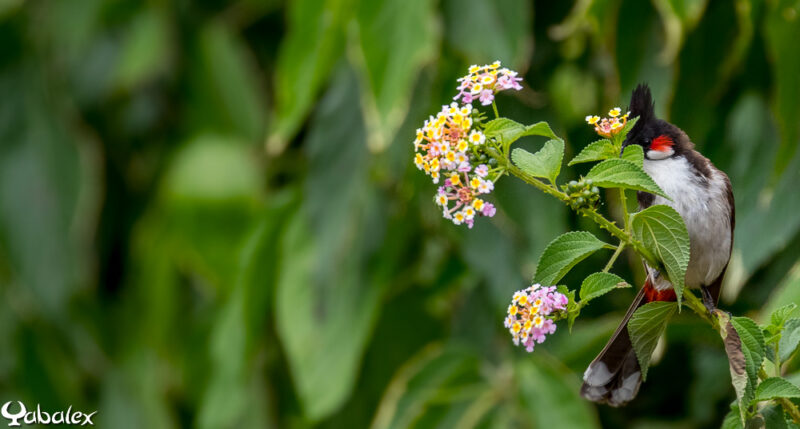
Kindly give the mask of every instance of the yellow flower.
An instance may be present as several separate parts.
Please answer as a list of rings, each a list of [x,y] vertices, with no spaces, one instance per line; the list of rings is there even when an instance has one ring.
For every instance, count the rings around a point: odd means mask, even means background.
[[[460,111],[460,113],[466,117],[471,113],[471,110],[469,106],[463,106]]]
[[[494,83],[495,78],[494,76],[490,74],[485,74],[481,79],[481,83],[484,85],[490,85],[493,83]]]
[[[431,171],[430,175],[431,177],[434,181],[434,183],[438,183],[439,175],[438,169],[437,171]]]
[[[467,150],[469,146],[468,147],[468,143],[464,140],[462,139],[458,142],[457,146],[457,150],[461,152],[463,152]]]
[[[455,186],[459,185],[461,183],[459,175],[457,173],[453,173],[449,178],[452,185]]]
[[[536,315],[533,319],[533,324],[538,328],[539,328],[543,325],[544,319],[541,315]]]
[[[528,296],[524,294],[521,294],[518,298],[518,303],[523,306],[524,306],[527,304],[528,300]]]
[[[609,115],[612,117],[616,117],[620,115],[621,114],[621,110],[619,107],[615,107],[609,111]]]
[[[473,206],[476,210],[481,211],[483,207],[484,203],[484,201],[480,199],[475,199],[472,203]]]
[[[455,152],[451,151],[447,151],[445,155],[445,156],[448,161],[453,162],[455,161]]]
[[[499,68],[501,64],[501,63],[499,60],[494,62],[490,65],[490,68],[495,69]]]
[[[508,314],[512,316],[514,316],[516,315],[518,311],[518,307],[517,306],[512,304],[512,305],[509,306],[508,310]]]
[[[471,90],[470,90],[473,95],[477,95],[481,93],[483,90],[483,85],[479,83],[477,83],[472,86]]]
[[[437,203],[441,206],[446,206],[447,204],[447,196],[441,194],[437,196]]]
[[[586,118],[585,118],[588,124],[593,125],[597,123],[600,119],[598,116],[586,116]]]
[[[475,189],[479,187],[481,183],[481,181],[478,177],[474,178],[470,181],[470,186]]]
[[[522,328],[521,324],[519,322],[515,322],[512,326],[512,329],[514,333],[519,333]]]
[[[531,320],[526,320],[523,328],[525,332],[530,331],[532,324]]]
[[[431,170],[436,171],[438,171],[440,167],[440,163],[438,158],[433,158],[435,159],[431,160],[430,165]]]
[[[473,74],[477,72],[482,68],[476,65],[471,65],[468,70],[469,74]]]

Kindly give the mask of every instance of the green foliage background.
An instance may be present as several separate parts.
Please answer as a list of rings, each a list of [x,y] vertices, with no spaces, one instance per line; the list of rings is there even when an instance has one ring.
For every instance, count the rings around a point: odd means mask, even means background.
[[[638,81],[653,87],[659,114],[685,129],[701,151],[731,176],[737,203],[736,242],[722,305],[733,312],[758,317],[783,303],[800,300],[800,56],[800,3],[796,0],[580,0],[572,2],[505,0],[383,0],[204,1],[2,0],[0,10],[0,401],[19,400],[48,409],[98,410],[98,427],[274,427],[278,428],[534,427],[718,427],[734,397],[725,356],[717,334],[686,311],[673,321],[637,400],[623,410],[594,406],[577,397],[580,375],[615,327],[636,290],[626,289],[604,296],[584,311],[570,336],[562,323],[556,335],[530,355],[513,346],[501,323],[512,292],[528,285],[545,244],[563,232],[580,227],[604,235],[557,203],[515,179],[503,179],[494,194],[499,216],[468,230],[443,220],[431,200],[435,188],[411,163],[413,130],[455,94],[455,80],[471,64],[499,60],[524,74],[526,90],[498,98],[501,113],[525,124],[547,119],[567,142],[567,160],[594,138],[582,117],[624,103]],[[609,257],[600,253],[583,262],[563,280],[572,287]],[[630,283],[642,284],[640,263],[631,257],[615,271]],[[581,165],[564,169],[567,178],[587,173]],[[534,150],[544,142],[528,136],[521,146]]]

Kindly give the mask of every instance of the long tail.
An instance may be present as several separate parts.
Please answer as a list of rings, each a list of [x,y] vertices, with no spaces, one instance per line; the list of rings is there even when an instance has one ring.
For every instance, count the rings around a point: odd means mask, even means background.
[[[624,405],[636,396],[642,382],[641,369],[633,348],[627,327],[630,318],[637,309],[646,303],[654,301],[674,301],[677,297],[672,289],[660,291],[656,290],[648,279],[633,301],[620,325],[616,330],[604,348],[588,367],[584,374],[581,395],[588,400],[616,407]]]

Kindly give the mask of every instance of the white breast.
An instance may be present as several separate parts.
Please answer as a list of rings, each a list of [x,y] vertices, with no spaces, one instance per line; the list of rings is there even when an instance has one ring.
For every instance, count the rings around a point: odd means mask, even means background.
[[[673,207],[683,218],[689,234],[691,246],[691,254],[685,281],[686,286],[696,288],[702,285],[710,285],[720,274],[729,260],[731,247],[730,210],[727,199],[727,188],[724,174],[713,168],[711,177],[707,180],[695,174],[689,162],[683,156],[662,160],[644,160],[644,169],[673,201],[671,201],[657,195],[652,204],[664,204]],[[656,288],[670,287],[669,283],[656,281]]]

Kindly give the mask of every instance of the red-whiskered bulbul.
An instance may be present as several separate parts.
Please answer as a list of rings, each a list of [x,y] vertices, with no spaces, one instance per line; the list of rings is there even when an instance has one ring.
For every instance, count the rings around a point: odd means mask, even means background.
[[[656,117],[650,89],[645,85],[640,85],[633,91],[630,102],[630,116],[639,118],[623,143],[623,148],[629,145],[641,145],[644,153],[644,169],[672,200],[644,192],[637,193],[640,210],[658,204],[670,205],[681,215],[686,225],[690,240],[690,259],[685,278],[685,287],[701,289],[705,306],[712,312],[716,307],[723,279],[731,254],[735,216],[734,203],[730,182],[726,174],[718,169],[706,158],[694,149],[694,144],[680,128]],[[641,369],[631,343],[627,325],[634,311],[646,303],[654,301],[675,301],[676,296],[671,284],[656,270],[646,265],[647,277],[645,283],[629,308],[623,320],[604,348],[588,367],[584,374],[581,395],[589,400],[614,406],[624,405],[635,397],[642,382]]]

